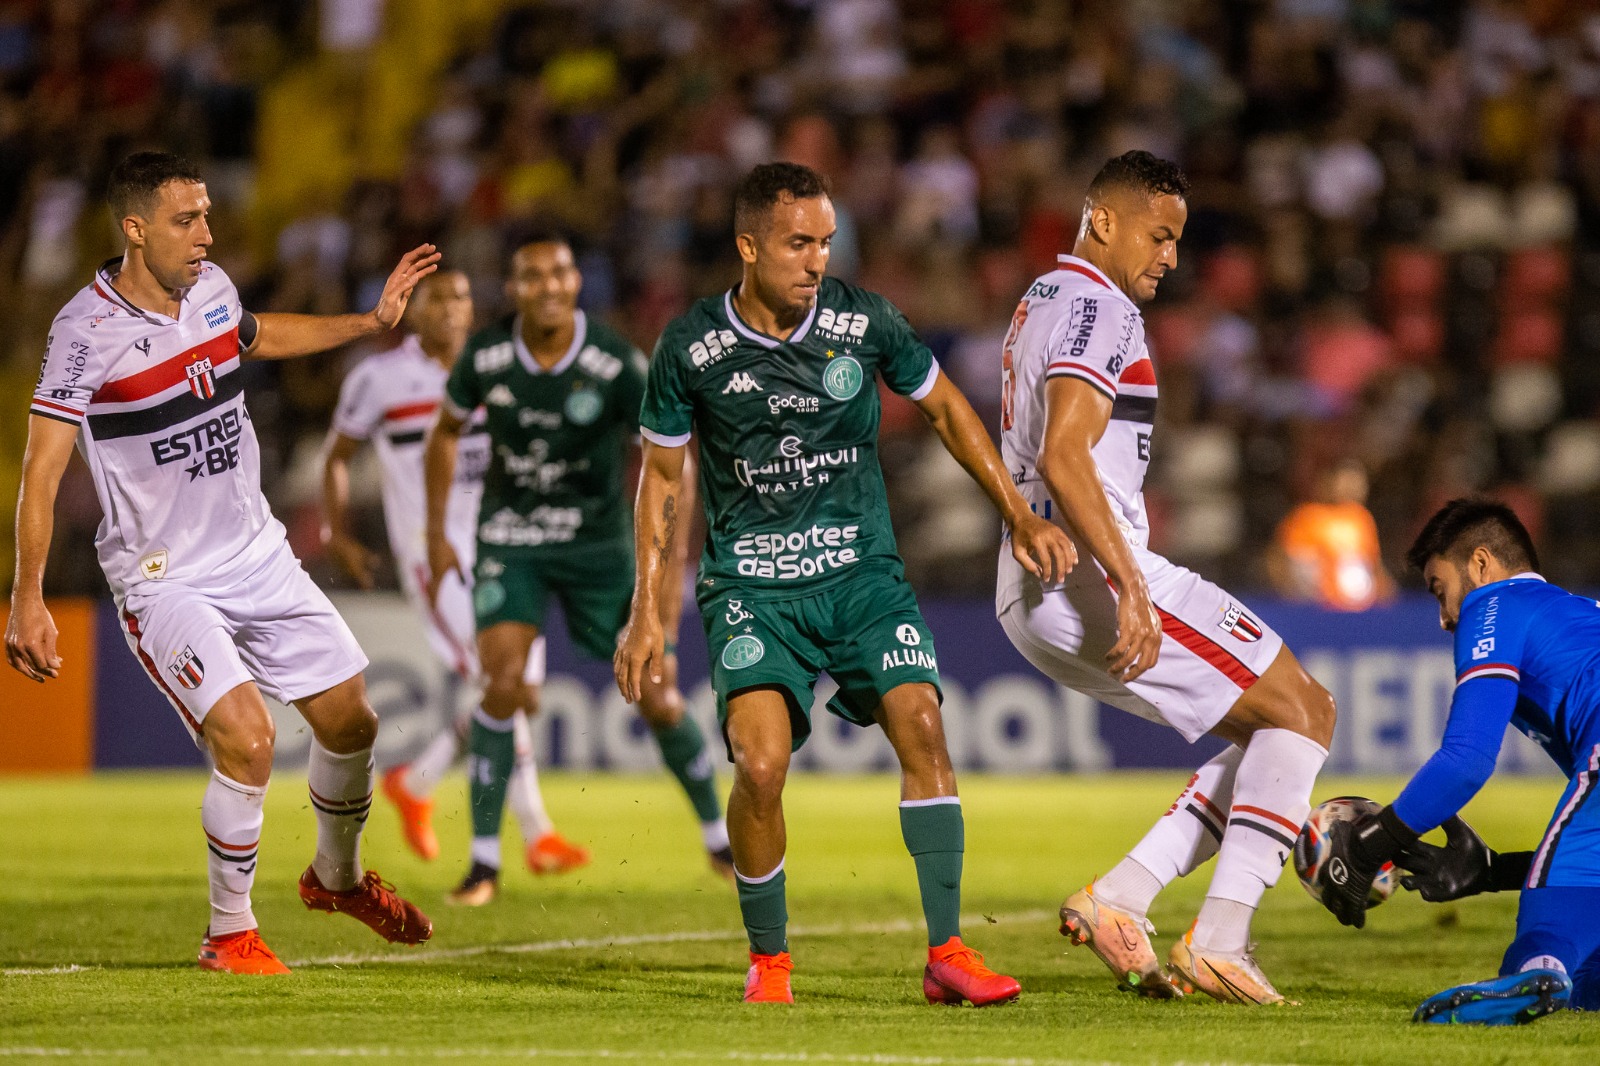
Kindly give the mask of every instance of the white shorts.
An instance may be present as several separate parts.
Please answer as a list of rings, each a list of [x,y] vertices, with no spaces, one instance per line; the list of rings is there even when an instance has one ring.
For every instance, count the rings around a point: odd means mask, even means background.
[[[1275,659],[1284,645],[1280,636],[1220,587],[1150,551],[1134,548],[1134,553],[1161,619],[1163,634],[1157,664],[1126,685],[1106,672],[1105,656],[1117,638],[1116,598],[1100,570],[1080,548],[1080,562],[1061,589],[1045,591],[1031,577],[1022,583],[1023,595],[999,612],[999,621],[1014,645],[1034,666],[1060,684],[1135,715],[1172,726],[1191,743],[1209,732]],[[1001,565],[1017,565],[1006,552]]]
[[[222,696],[244,682],[254,681],[266,695],[285,704],[321,693],[363,672],[368,662],[357,641],[326,595],[313,583],[285,541],[256,571],[230,588],[211,590],[158,580],[145,582],[118,600],[119,616],[127,643],[151,678],[172,702],[197,742],[206,714]]]
[[[454,572],[448,573],[441,584],[436,602],[430,604],[427,593],[428,566],[425,561],[397,559],[397,567],[405,594],[422,621],[429,646],[444,665],[464,680],[477,682],[480,672],[476,641],[476,618],[471,587]],[[543,684],[546,674],[546,643],[542,633],[531,646],[523,680],[530,685]],[[471,559],[463,558],[462,565],[468,574],[472,572]]]

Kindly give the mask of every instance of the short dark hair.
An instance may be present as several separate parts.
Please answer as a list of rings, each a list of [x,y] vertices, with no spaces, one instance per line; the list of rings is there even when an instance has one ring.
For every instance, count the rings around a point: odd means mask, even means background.
[[[776,162],[757,166],[741,180],[735,192],[734,205],[734,234],[753,234],[772,207],[783,199],[798,200],[830,196],[829,182],[822,174],[806,166],[784,162]]]
[[[1406,556],[1408,564],[1420,572],[1434,557],[1443,557],[1455,562],[1463,562],[1477,547],[1484,547],[1502,564],[1512,570],[1538,569],[1537,554],[1530,534],[1511,508],[1500,502],[1482,497],[1465,497],[1452,500],[1431,517],[1417,537]]]
[[[182,157],[166,152],[145,151],[129,155],[114,167],[109,177],[106,200],[116,221],[133,214],[138,214],[150,210],[152,198],[163,186],[172,181],[202,183],[204,178],[198,167]]]
[[[1181,197],[1186,196],[1189,186],[1188,178],[1175,163],[1160,158],[1145,150],[1131,150],[1107,161],[1092,181],[1089,190],[1089,201],[1094,202],[1113,189],[1123,189],[1151,196],[1172,195]]]

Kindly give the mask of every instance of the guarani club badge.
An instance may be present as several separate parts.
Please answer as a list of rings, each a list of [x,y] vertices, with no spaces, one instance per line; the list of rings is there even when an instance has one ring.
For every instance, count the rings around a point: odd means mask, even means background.
[[[575,425],[584,426],[594,423],[603,411],[603,401],[599,393],[591,389],[580,388],[573,391],[566,399],[563,410],[566,418]]]
[[[862,367],[856,359],[850,356],[838,356],[830,359],[823,372],[822,379],[823,385],[827,393],[836,400],[844,401],[852,398],[860,391],[864,378]]]
[[[187,644],[168,668],[182,687],[191,690],[197,689],[203,681],[204,675],[203,663]]]
[[[730,670],[740,670],[754,665],[764,657],[764,645],[757,637],[746,634],[734,637],[725,646],[721,659],[723,666]]]
[[[1263,632],[1259,624],[1249,617],[1239,605],[1230,603],[1218,627],[1243,642],[1254,642],[1262,638]]]

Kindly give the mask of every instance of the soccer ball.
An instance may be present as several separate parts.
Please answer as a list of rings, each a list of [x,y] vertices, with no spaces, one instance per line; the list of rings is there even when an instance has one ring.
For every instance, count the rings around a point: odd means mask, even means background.
[[[1320,902],[1322,898],[1321,877],[1329,857],[1328,828],[1337,821],[1353,821],[1365,815],[1375,813],[1381,809],[1381,805],[1365,797],[1345,796],[1328,800],[1315,808],[1302,828],[1293,848],[1293,860],[1300,881],[1310,895]],[[1396,887],[1398,876],[1392,863],[1386,863],[1375,878],[1368,899],[1368,908],[1374,907],[1388,899]]]

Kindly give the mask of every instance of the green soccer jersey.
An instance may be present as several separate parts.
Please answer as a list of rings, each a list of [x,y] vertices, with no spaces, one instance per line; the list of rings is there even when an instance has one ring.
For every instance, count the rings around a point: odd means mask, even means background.
[[[903,571],[894,540],[876,447],[881,411],[875,379],[879,376],[896,392],[919,400],[932,389],[939,368],[896,307],[880,296],[825,277],[812,311],[786,341],[763,334],[743,322],[733,308],[732,293],[701,300],[665,329],[650,364],[640,431],[658,445],[686,444],[692,431],[699,437],[701,486],[709,532],[700,570],[701,599],[735,589],[754,601],[813,593],[845,578],[858,567]]]
[[[646,367],[645,355],[620,335],[578,312],[573,345],[558,363],[546,371],[533,358],[521,338],[520,318],[508,320],[472,336],[445,384],[445,406],[455,417],[463,419],[481,405],[485,410],[492,451],[479,511],[478,541],[498,552],[544,553],[629,538],[628,517],[623,498],[622,475],[626,445],[636,435]]]

